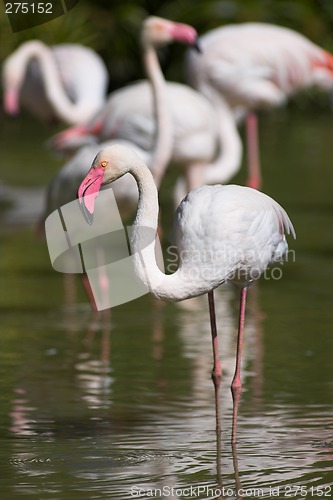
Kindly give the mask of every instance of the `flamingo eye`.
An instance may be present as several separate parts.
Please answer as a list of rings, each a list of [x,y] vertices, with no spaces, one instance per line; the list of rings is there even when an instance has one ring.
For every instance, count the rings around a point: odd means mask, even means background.
[[[108,163],[106,161],[102,161],[101,164],[101,165],[104,169],[106,167]]]

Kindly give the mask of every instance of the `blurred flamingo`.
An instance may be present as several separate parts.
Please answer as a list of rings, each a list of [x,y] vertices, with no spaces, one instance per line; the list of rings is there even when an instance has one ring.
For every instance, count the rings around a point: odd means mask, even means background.
[[[257,119],[254,111],[259,108],[268,108],[281,105],[294,93],[312,86],[327,90],[333,88],[333,56],[297,32],[283,27],[261,23],[245,23],[237,25],[231,25],[214,29],[201,36],[198,41],[203,53],[198,55],[195,51],[188,51],[186,62],[186,70],[190,84],[211,100],[215,107],[225,100],[235,109],[241,108],[247,115],[246,121],[249,163],[248,185],[260,189],[261,179],[257,133]]]
[[[160,185],[166,168],[171,161],[185,167],[187,187],[181,186],[178,191],[186,194],[187,190],[197,187],[203,183],[226,182],[233,176],[240,166],[242,147],[234,117],[227,103],[219,103],[214,108],[207,98],[185,85],[165,81],[157,58],[156,47],[175,41],[185,42],[195,47],[197,34],[194,29],[186,25],[151,16],[145,21],[142,31],[142,42],[145,66],[149,81],[134,83],[112,93],[103,109],[86,125],[71,128],[55,136],[53,142],[56,149],[64,149],[82,135],[96,136],[100,141],[116,138],[127,140],[137,145],[144,150],[151,152],[151,167],[156,184]]]
[[[174,219],[174,234],[179,254],[179,267],[172,275],[165,275],[157,265],[154,241],[147,245],[146,234],[141,228],[152,228],[156,235],[159,209],[157,189],[151,173],[144,163],[132,150],[120,145],[114,145],[98,152],[90,170],[78,189],[78,195],[83,213],[88,223],[92,223],[95,199],[101,187],[113,182],[128,173],[132,174],[138,186],[139,200],[137,212],[130,241],[135,270],[137,275],[156,298],[173,301],[180,301],[208,293],[214,361],[212,376],[215,388],[216,407],[218,408],[219,392],[222,372],[218,351],[218,344],[213,290],[226,282],[231,282],[239,287],[241,296],[237,347],[236,368],[231,387],[234,401],[232,442],[236,442],[236,425],[239,399],[242,388],[240,375],[242,344],[247,289],[250,284],[259,278],[270,263],[283,260],[288,250],[284,230],[295,235],[294,229],[286,212],[276,201],[264,194],[251,188],[232,185],[226,186],[203,186],[190,192],[178,207]],[[217,418],[218,430],[221,419]]]
[[[4,107],[7,114],[15,115],[20,111],[20,105],[42,121],[50,122],[60,120],[69,124],[77,124],[89,120],[101,108],[105,101],[109,77],[105,64],[99,56],[91,49],[77,44],[65,44],[49,47],[39,40],[33,40],[24,43],[3,62],[2,77],[4,92]]]

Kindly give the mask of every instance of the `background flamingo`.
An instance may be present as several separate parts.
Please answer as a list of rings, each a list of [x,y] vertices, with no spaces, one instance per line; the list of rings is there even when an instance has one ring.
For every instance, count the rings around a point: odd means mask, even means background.
[[[192,51],[187,51],[186,70],[190,83],[207,97],[216,105],[225,99],[234,108],[243,108],[247,114],[247,130],[249,165],[248,185],[260,189],[261,179],[257,135],[257,123],[254,109],[278,106],[286,102],[287,98],[296,92],[314,85],[326,90],[333,88],[333,56],[297,32],[283,27],[260,23],[246,23],[227,26],[212,30],[200,37],[199,43],[204,54],[200,55]]]
[[[151,16],[143,25],[142,36],[145,67],[149,80],[132,84],[111,94],[106,105],[87,126],[80,126],[66,131],[55,137],[54,142],[57,149],[66,147],[83,134],[94,135],[101,141],[116,138],[127,140],[154,155],[151,166],[156,183],[159,187],[166,167],[171,161],[185,167],[188,189],[182,187],[182,192],[199,186],[204,182],[227,182],[240,166],[242,147],[233,115],[227,103],[220,103],[214,108],[206,98],[186,85],[175,83],[165,82],[158,60],[155,48],[175,40],[195,45],[196,41],[196,33],[191,27]]]
[[[55,120],[60,120],[69,124],[78,124],[90,119],[101,107],[105,101],[109,77],[105,64],[99,56],[91,49],[77,44],[66,44],[49,47],[40,41],[35,40],[24,43],[3,62],[2,77],[4,92],[4,108],[7,113],[13,115],[18,113],[21,106],[41,120],[51,122]]]
[[[117,145],[102,150],[95,159],[89,172],[79,187],[78,194],[85,218],[91,225],[95,198],[102,185],[109,184],[129,172],[136,180],[139,192],[139,203],[131,237],[131,247],[136,273],[155,297],[166,300],[179,301],[208,293],[214,360],[212,376],[214,382],[217,410],[219,406],[219,390],[222,373],[218,352],[218,346],[213,290],[225,282],[232,282],[239,287],[241,296],[237,350],[236,369],[232,384],[234,404],[232,442],[236,442],[236,425],[239,399],[242,387],[240,376],[241,357],[246,295],[249,284],[258,279],[270,263],[282,260],[288,249],[283,230],[296,236],[292,224],[287,214],[279,204],[266,195],[250,188],[237,186],[203,186],[189,193],[179,206],[174,217],[174,233],[179,255],[179,268],[173,275],[165,275],[157,265],[154,242],[147,245],[143,228],[152,228],[156,234],[159,208],[157,189],[150,171],[134,152],[127,148]],[[217,423],[220,430],[219,411]]]

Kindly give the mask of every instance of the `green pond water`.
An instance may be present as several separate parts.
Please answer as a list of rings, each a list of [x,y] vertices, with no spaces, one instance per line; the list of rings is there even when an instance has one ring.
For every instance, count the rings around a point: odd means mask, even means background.
[[[217,452],[213,385],[210,378],[212,359],[207,298],[202,297],[183,304],[156,304],[149,295],[115,308],[110,315],[92,313],[78,276],[75,282],[76,293],[69,304],[64,288],[64,277],[52,269],[45,240],[36,236],[35,223],[42,206],[43,188],[62,163],[44,145],[51,131],[27,117],[14,120],[1,119],[1,148],[0,179],[4,185],[1,207],[0,284],[1,347],[0,352],[0,456],[1,498],[8,500],[31,498],[41,500],[159,498],[313,498],[333,496],[333,291],[333,118],[328,110],[307,111],[295,106],[289,110],[281,110],[263,116],[260,122],[264,191],[278,200],[288,212],[295,226],[298,240],[288,240],[295,257],[282,267],[282,279],[263,279],[248,291],[243,362],[243,389],[239,411],[237,448],[230,446],[232,407],[230,384],[233,373],[237,328],[238,298],[233,288],[223,287],[215,294],[221,354],[224,371],[221,399],[222,427],[221,449]],[[161,198],[166,228],[172,218],[171,178],[164,183]],[[244,183],[244,167],[234,182]]]

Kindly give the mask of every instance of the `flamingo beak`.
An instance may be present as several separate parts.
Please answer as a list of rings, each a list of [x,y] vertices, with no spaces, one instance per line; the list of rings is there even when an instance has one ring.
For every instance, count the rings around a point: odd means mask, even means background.
[[[17,90],[13,88],[8,88],[4,93],[4,108],[7,114],[11,115],[13,116],[18,114],[19,112],[19,97],[18,92]]]
[[[81,210],[85,219],[90,226],[93,221],[93,217],[95,202],[95,200],[98,195],[102,185],[104,177],[104,169],[100,166],[92,167],[80,185],[78,191],[78,196]]]
[[[198,35],[195,29],[191,26],[186,24],[180,23],[171,23],[169,27],[170,32],[173,39],[177,41],[193,47],[200,52],[201,52],[200,48],[198,44]]]
[[[193,45],[193,47],[197,52],[201,54],[203,52],[200,44],[198,39],[196,39]]]

